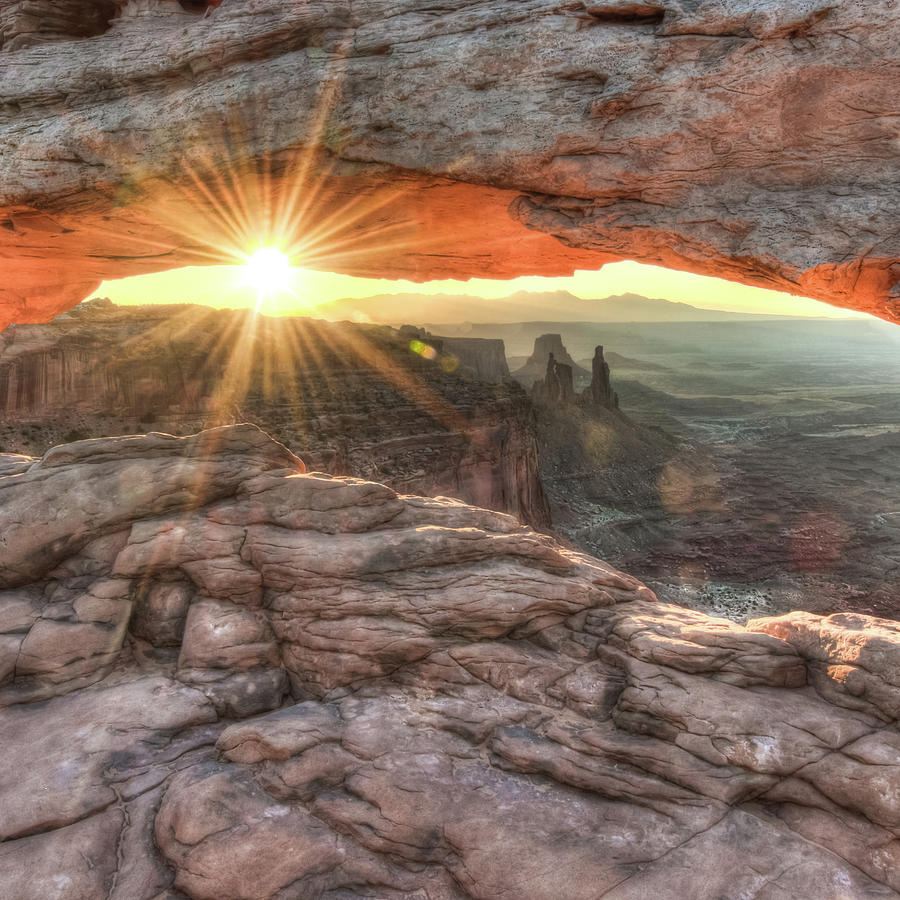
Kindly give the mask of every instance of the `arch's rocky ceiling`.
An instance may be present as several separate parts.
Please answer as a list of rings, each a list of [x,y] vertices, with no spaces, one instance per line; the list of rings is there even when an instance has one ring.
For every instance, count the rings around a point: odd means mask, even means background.
[[[355,274],[416,278],[561,274],[626,257],[802,294],[900,319],[900,11],[893,0],[663,0],[648,4],[556,0],[227,0],[206,12],[164,0],[115,0],[119,18],[84,30],[90,0],[0,0],[0,323],[44,319],[82,299],[100,280],[221,258],[227,244],[253,239],[265,220],[266,196],[318,244],[304,263]]]

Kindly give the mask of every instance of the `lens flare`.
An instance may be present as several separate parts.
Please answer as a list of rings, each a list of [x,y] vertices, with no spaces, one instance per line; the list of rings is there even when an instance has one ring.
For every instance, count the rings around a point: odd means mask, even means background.
[[[412,351],[426,359],[433,360],[437,357],[437,353],[435,349],[429,345],[419,340],[412,340],[409,346]]]
[[[277,247],[265,247],[257,250],[248,256],[243,267],[244,283],[254,288],[262,299],[279,292],[291,292],[291,278],[295,271],[288,256]]]

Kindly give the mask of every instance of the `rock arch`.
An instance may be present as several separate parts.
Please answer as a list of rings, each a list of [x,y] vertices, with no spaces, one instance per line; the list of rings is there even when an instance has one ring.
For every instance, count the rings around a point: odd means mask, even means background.
[[[0,254],[4,260],[0,320],[33,322],[74,304],[103,279],[214,260],[235,240],[221,206],[289,196],[302,172],[301,195],[316,198],[302,225],[312,231],[334,210],[347,210],[338,246],[318,250],[309,264],[349,273],[414,278],[562,274],[624,257],[798,293],[898,320],[900,304],[900,157],[897,153],[898,19],[889,2],[737,0],[669,0],[651,5],[533,0],[517,3],[405,0],[401,3],[262,0],[253,4],[226,4],[188,30],[174,19],[31,48],[9,44],[0,56],[4,95],[0,113]],[[0,16],[18,3],[3,0]]]

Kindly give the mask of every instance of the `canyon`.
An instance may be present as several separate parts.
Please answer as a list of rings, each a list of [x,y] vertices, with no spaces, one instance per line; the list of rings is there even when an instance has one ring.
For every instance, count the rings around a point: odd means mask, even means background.
[[[551,397],[539,378],[529,394],[510,379],[499,338],[444,338],[422,329],[266,317],[187,305],[129,309],[93,300],[45,325],[19,326],[0,335],[1,440],[0,509],[0,789],[5,811],[0,832],[0,886],[16,899],[219,900],[258,898],[409,900],[607,898],[624,900],[779,896],[827,900],[900,897],[900,742],[900,631],[895,620],[850,610],[821,615],[799,611],[736,622],[659,600],[643,582],[522,522],[534,517],[587,546],[615,550],[616,521],[596,516],[614,503],[654,509],[661,471],[686,461],[680,439],[623,415],[612,387],[621,384],[641,417],[653,409],[628,379],[612,381],[602,348],[581,363],[583,389]],[[557,373],[571,357],[560,333],[536,338],[531,361]],[[175,436],[246,412],[267,423],[285,444],[249,424],[232,424]],[[624,374],[675,371],[616,353]],[[592,334],[578,322],[570,327],[579,358]],[[94,436],[154,424],[162,431],[116,437]],[[662,545],[647,563],[678,568]],[[476,501],[420,495],[441,488]]]
[[[535,364],[546,364],[549,352],[563,353],[587,374],[597,342],[604,342],[612,368],[610,388],[621,397],[622,414],[595,404],[589,411],[570,404],[536,402],[540,476],[549,499],[554,531],[580,548],[640,577],[663,599],[738,621],[800,609],[821,614],[860,612],[895,619],[900,611],[900,484],[891,474],[900,463],[900,332],[893,326],[873,320],[837,321],[755,317],[722,321],[482,324],[467,330],[482,337],[506,337],[513,374],[527,385],[530,369],[522,366],[535,341],[545,346]],[[553,331],[552,352],[541,336]]]
[[[218,311],[190,305],[131,309],[93,300],[45,325],[19,326],[0,333],[0,449],[38,455],[64,440],[132,433],[150,428],[184,435],[215,425],[253,420],[301,454],[311,468],[380,481],[406,493],[452,496],[476,505],[510,513],[540,529],[551,523],[539,473],[533,409],[526,393],[509,379],[502,341],[426,336],[418,330],[296,319],[273,319],[241,311]]]
[[[810,296],[896,320],[900,266],[896,149],[898,22],[892,1],[662,0],[653,4],[475,0],[338,2],[277,0],[213,4],[144,0],[91,4],[81,0],[2,0],[0,80],[0,250],[6,275],[0,288],[0,325],[46,320],[88,296],[103,279],[215,261],[236,261],[260,235],[294,245],[305,266],[353,274],[424,279],[566,274],[627,258]]]
[[[58,897],[165,898],[433,898],[597,898],[771,896],[837,900],[898,897],[900,810],[897,797],[900,636],[895,623],[866,616],[792,614],[739,625],[659,602],[640,582],[497,513],[449,500],[407,496],[364,480],[307,473],[298,457],[254,427],[243,424],[181,438],[155,433],[59,445],[39,459],[0,456],[0,599],[2,610],[0,882],[18,900]]]
[[[502,512],[644,579],[662,599],[738,621],[800,609],[825,615],[843,611],[897,618],[900,490],[881,470],[900,461],[897,344],[892,327],[878,323],[748,319],[717,323],[530,323],[471,327],[480,337],[458,335],[470,326],[446,324],[450,337],[408,324],[400,328],[264,316],[192,306],[118,307],[106,301],[91,301],[45,325],[19,326],[0,333],[0,450],[38,457],[60,442],[153,430],[182,435],[225,424],[254,421],[304,459],[310,469],[381,482],[405,493],[450,497]],[[503,340],[531,357],[513,356],[510,377]],[[611,340],[628,353],[606,352],[594,342]],[[549,393],[544,379],[552,353],[555,376]]]

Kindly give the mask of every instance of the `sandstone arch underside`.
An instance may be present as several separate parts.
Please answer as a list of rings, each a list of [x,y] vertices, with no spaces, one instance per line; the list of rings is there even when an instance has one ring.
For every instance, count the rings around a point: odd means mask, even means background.
[[[166,0],[113,0],[116,18],[85,36],[84,0],[0,0],[0,324],[44,320],[84,298],[103,279],[225,259],[241,241],[281,227],[278,216],[313,235],[304,264],[350,274],[414,278],[563,274],[627,258],[799,293],[900,321],[900,18],[892,0],[664,0],[646,4],[556,0],[228,0],[201,13]]]

